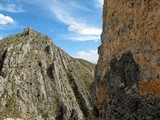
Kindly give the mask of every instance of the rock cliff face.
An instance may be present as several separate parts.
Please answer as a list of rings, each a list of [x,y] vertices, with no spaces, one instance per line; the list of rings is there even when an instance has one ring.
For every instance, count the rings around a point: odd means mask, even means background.
[[[104,0],[103,19],[103,32],[101,36],[102,40],[102,44],[99,48],[99,55],[100,55],[97,67],[96,68],[96,79],[94,83],[94,88],[96,92],[95,99],[96,107],[94,107],[94,112],[96,119],[113,120],[156,120],[160,119],[160,1],[158,0]]]
[[[12,118],[20,118],[24,120],[83,120],[89,116],[92,109],[91,99],[90,97],[89,88],[93,80],[94,69],[94,65],[88,62],[79,59],[75,59],[71,57],[59,48],[53,44],[51,40],[46,36],[39,33],[35,31],[30,28],[26,28],[23,33],[11,36],[0,41],[0,120]]]

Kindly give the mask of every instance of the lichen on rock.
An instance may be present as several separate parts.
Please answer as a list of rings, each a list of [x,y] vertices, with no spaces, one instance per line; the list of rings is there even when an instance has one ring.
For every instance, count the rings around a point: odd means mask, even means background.
[[[102,43],[98,50],[99,54],[99,58],[98,63],[95,74],[96,78],[94,88],[93,88],[96,94],[94,99],[97,111],[96,115],[96,119],[113,120],[125,120],[129,119],[152,120],[158,120],[160,117],[160,79],[160,60],[159,62],[160,54],[160,16],[159,12],[160,8],[160,1],[154,0],[104,0],[103,17],[103,31],[101,36],[102,40]]]

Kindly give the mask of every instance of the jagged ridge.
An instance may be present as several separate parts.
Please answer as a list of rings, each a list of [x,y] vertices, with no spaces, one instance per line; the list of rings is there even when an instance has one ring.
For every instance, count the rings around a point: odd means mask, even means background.
[[[81,120],[87,118],[92,110],[92,105],[89,91],[89,87],[93,80],[94,69],[94,65],[90,63],[86,62],[82,60],[78,60],[71,57],[66,53],[62,50],[53,44],[51,40],[46,36],[39,33],[30,28],[26,28],[23,33],[11,36],[0,41],[0,119],[11,118],[21,118],[25,120],[33,119],[58,120],[65,120],[72,119]],[[87,85],[84,84],[87,83]]]

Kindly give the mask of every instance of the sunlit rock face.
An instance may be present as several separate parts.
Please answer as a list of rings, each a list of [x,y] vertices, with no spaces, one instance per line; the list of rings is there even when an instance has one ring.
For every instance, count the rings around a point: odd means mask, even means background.
[[[20,120],[72,120],[70,119],[83,120],[89,117],[92,110],[92,105],[91,100],[90,93],[89,89],[91,84],[94,79],[94,65],[86,61],[79,59],[75,59],[71,57],[66,53],[52,43],[52,42],[48,37],[37,32],[30,28],[26,28],[23,33],[11,36],[4,39],[0,41],[0,120],[13,120],[11,119]]]
[[[96,119],[113,120],[158,120],[160,117],[160,1],[156,0],[104,0],[103,19],[103,31],[101,36],[102,40],[102,44],[99,48],[99,58],[95,73],[96,79],[93,85],[96,94],[94,98],[95,102],[94,113]]]

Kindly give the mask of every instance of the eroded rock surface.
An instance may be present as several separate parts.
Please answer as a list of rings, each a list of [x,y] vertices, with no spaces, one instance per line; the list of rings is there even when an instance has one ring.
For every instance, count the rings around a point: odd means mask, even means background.
[[[102,44],[99,48],[99,59],[95,74],[96,74],[96,79],[93,85],[93,89],[95,90],[95,101],[94,114],[96,119],[111,120],[156,120],[160,119],[160,33],[160,0],[104,0],[103,19],[103,31],[101,36],[102,40]]]
[[[94,69],[94,65],[88,62],[79,59],[75,59],[71,57],[59,48],[53,44],[51,40],[46,36],[39,33],[30,28],[26,28],[23,33],[11,36],[0,41],[0,119],[12,119],[35,120],[83,120],[87,118],[92,110],[92,106],[89,88],[93,80]]]

